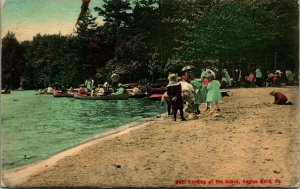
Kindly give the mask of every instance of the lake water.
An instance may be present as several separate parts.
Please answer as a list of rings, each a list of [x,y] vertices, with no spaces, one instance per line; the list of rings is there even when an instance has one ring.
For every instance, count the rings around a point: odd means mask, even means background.
[[[77,145],[87,139],[106,131],[137,120],[142,118],[155,116],[164,112],[165,108],[160,106],[160,102],[149,101],[148,99],[136,99],[107,101],[97,100],[79,100],[71,98],[55,98],[51,95],[36,95],[37,91],[13,91],[9,94],[1,95],[1,136],[2,158],[2,168],[7,169],[12,168],[46,158],[50,156],[66,149]]]

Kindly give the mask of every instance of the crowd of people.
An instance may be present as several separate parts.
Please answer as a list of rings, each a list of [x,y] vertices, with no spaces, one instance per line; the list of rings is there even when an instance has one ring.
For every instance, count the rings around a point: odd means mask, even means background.
[[[243,79],[242,72],[240,69],[235,69],[232,73],[232,78],[229,73],[225,68],[222,72],[222,79],[221,77],[222,84],[221,88],[236,87],[242,87],[240,86],[249,87],[265,87],[263,86],[272,87],[280,87],[282,84],[287,85],[295,85],[295,74],[294,72],[293,74],[291,70],[286,70],[284,73],[279,70],[263,72],[260,68],[255,69],[255,71],[250,71],[248,75],[246,73]]]
[[[190,70],[180,77],[176,74],[172,73],[168,75],[169,84],[168,82],[166,94],[163,97],[163,101],[167,102],[168,111],[168,115],[173,115],[174,122],[176,121],[178,110],[182,121],[186,121],[186,118],[184,116],[184,111],[190,112],[194,114],[195,116],[199,116],[200,112],[199,107],[201,103],[206,103],[207,107],[205,111],[209,111],[212,109],[212,105],[215,104],[218,112],[221,111],[219,102],[222,97],[220,89],[221,84],[215,77],[215,73],[211,70],[206,70],[201,73],[201,77],[200,81],[195,79],[194,73]]]
[[[51,94],[55,91],[58,91],[63,93],[72,94],[76,93],[77,95],[82,96],[99,96],[111,94],[116,94],[116,95],[120,94],[124,94],[127,92],[120,83],[117,83],[116,77],[116,73],[111,76],[115,78],[113,78],[111,84],[107,81],[103,84],[94,85],[96,84],[92,78],[86,79],[84,83],[79,85],[77,89],[75,89],[72,87],[68,85],[64,85],[56,84],[52,86],[50,86],[44,89],[39,89],[39,94],[43,94],[47,93]]]
[[[128,92],[124,88],[121,83],[119,83],[113,82],[112,86],[107,80],[104,84],[98,84],[97,87],[95,86],[94,81],[93,79],[87,79],[83,85],[82,83],[77,91],[77,95],[82,96],[101,96],[110,94],[114,95],[125,94]]]
[[[199,107],[201,103],[206,103],[206,111],[210,111],[212,109],[212,105],[216,106],[217,113],[221,111],[220,103],[219,103],[222,98],[221,88],[240,87],[242,80],[242,72],[238,69],[234,70],[232,80],[226,68],[222,70],[221,79],[221,83],[216,77],[216,72],[219,70],[203,69],[200,75],[200,79],[196,80],[192,70],[188,70],[180,77],[176,74],[170,73],[168,77],[169,83],[167,86],[167,91],[162,98],[162,102],[167,102],[168,115],[173,116],[174,121],[176,121],[178,110],[182,121],[186,120],[184,116],[185,111],[192,113],[197,117],[200,113]],[[248,82],[247,87],[255,87],[272,86],[279,87],[281,82],[282,72],[278,69],[274,73],[268,72],[267,78],[266,80],[260,68],[256,68],[255,72],[250,72],[249,76],[245,78]],[[274,104],[283,105],[292,105],[292,104],[283,93],[274,91],[269,94],[275,97]],[[285,74],[289,84],[292,84],[295,75],[288,69]]]
[[[206,112],[211,111],[214,104],[217,112],[221,111],[220,103],[219,103],[222,98],[221,88],[241,87],[243,82],[246,81],[246,87],[280,86],[283,73],[279,70],[277,70],[273,73],[268,71],[265,76],[259,67],[254,72],[250,72],[248,76],[243,77],[240,69],[236,69],[232,72],[233,76],[232,78],[226,68],[220,72],[216,69],[212,68],[213,69],[202,69],[199,79],[196,79],[193,69],[184,70],[184,73],[180,77],[176,74],[170,73],[168,77],[167,91],[165,93],[162,97],[162,102],[166,102],[169,116],[173,115],[174,122],[176,121],[178,110],[182,121],[185,121],[184,112],[193,113],[195,117],[199,117],[200,111],[199,107],[202,103],[206,103]],[[121,83],[118,83],[119,77],[118,75],[113,73],[111,77],[111,84],[107,81],[103,84],[99,84],[96,86],[93,79],[87,79],[76,91],[77,95],[82,96],[98,96],[111,94],[115,94],[115,95],[128,93]],[[275,97],[274,104],[284,104],[288,105],[292,104],[283,93],[274,91],[269,94]],[[285,75],[288,84],[293,84],[295,75],[290,70],[286,70]],[[66,88],[64,85],[59,88],[62,92],[74,92],[73,87]],[[130,91],[138,93],[142,93],[141,89],[136,86]],[[49,87],[44,91],[48,93],[54,90],[58,90],[55,88]]]

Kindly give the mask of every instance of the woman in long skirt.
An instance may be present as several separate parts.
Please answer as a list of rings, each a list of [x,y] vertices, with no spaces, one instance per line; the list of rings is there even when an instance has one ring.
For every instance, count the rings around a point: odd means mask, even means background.
[[[213,76],[210,76],[209,78],[209,82],[207,88],[207,94],[206,101],[208,105],[207,109],[208,111],[212,109],[211,108],[213,102],[215,103],[217,107],[217,111],[219,112],[220,111],[220,107],[219,102],[222,98],[221,91],[220,92],[221,83],[217,80],[215,80]]]

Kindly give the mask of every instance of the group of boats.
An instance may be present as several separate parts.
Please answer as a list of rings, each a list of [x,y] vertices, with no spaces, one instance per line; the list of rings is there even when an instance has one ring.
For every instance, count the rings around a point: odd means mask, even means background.
[[[145,92],[137,93],[132,93],[130,89],[127,89],[127,93],[123,94],[112,94],[114,93],[99,95],[91,96],[89,95],[85,96],[79,95],[75,88],[74,92],[66,91],[68,92],[63,92],[58,90],[48,91],[39,91],[38,95],[39,94],[44,94],[53,95],[53,97],[64,97],[77,99],[86,100],[127,100],[130,98],[147,98],[150,100],[160,100],[162,95],[164,94],[167,89],[166,87],[149,87]]]

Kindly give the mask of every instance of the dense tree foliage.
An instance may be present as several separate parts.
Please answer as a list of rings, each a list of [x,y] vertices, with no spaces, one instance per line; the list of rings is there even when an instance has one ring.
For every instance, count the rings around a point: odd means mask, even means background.
[[[166,77],[169,72],[179,72],[184,65],[194,65],[199,70],[204,67],[213,65],[221,68],[226,67],[230,69],[239,65],[245,73],[259,66],[266,70],[284,69],[292,69],[295,73],[298,69],[299,48],[298,5],[296,0],[242,0],[238,1],[232,0],[103,0],[104,4],[87,10],[74,29],[74,33],[66,36],[60,34],[50,35],[42,35],[38,34],[30,41],[18,42],[14,34],[10,32],[2,39],[2,86],[8,85],[12,88],[18,88],[21,82],[28,88],[35,88],[58,84],[77,86],[82,83],[88,78],[93,78],[98,84],[110,79],[111,73],[118,73],[121,82],[135,82],[147,80],[152,82],[161,77]],[[102,25],[96,22],[96,18],[91,15],[94,10],[103,21]]]
[[[2,78],[2,86],[5,87],[11,87],[15,88],[19,87],[20,82],[22,77],[24,73],[22,72],[24,68],[25,63],[24,60],[24,55],[23,50],[20,44],[17,40],[14,33],[8,32],[4,38],[2,40],[2,57],[1,64],[2,74],[1,72]]]

